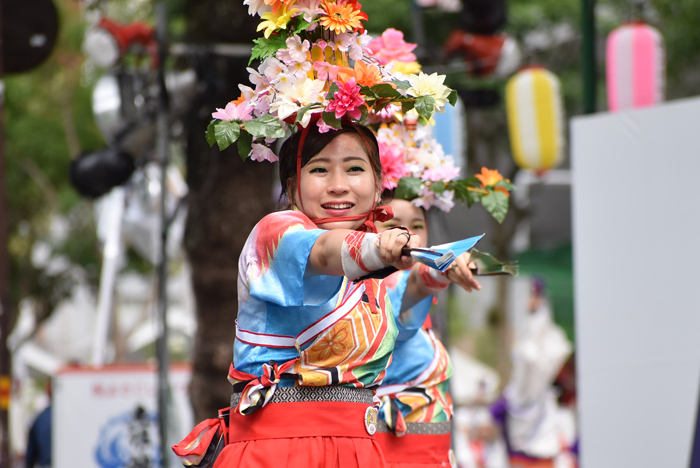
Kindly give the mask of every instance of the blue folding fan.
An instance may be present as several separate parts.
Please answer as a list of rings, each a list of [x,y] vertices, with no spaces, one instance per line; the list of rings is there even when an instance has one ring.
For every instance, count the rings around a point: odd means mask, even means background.
[[[437,270],[444,273],[458,256],[465,252],[469,251],[485,234],[450,243],[434,246],[427,249],[421,248],[409,248],[403,249],[403,253],[410,256],[415,260]]]

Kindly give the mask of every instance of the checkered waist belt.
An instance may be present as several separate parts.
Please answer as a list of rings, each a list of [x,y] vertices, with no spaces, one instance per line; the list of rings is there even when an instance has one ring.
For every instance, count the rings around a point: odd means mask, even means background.
[[[398,437],[381,421],[375,437],[388,463],[407,463],[422,464],[434,466],[450,466],[450,449],[451,443],[450,422],[428,423],[407,423],[407,432],[402,436]]]
[[[446,421],[444,422],[427,423],[423,422],[413,422],[406,423],[407,430],[405,434],[432,435],[436,435],[451,434],[451,421]],[[379,421],[377,428],[377,432],[386,433],[394,433],[385,421]]]
[[[373,404],[373,390],[342,387],[325,386],[327,387],[279,387],[264,409],[245,416],[232,411],[230,416],[229,443],[252,440],[275,439],[328,436],[343,437],[372,438],[376,430],[378,413]],[[241,397],[241,393],[233,393],[230,406],[235,409]]]

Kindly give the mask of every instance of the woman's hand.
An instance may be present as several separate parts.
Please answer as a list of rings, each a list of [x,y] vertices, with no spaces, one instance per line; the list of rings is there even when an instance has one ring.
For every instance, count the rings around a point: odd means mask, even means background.
[[[381,233],[379,249],[382,260],[398,269],[403,270],[410,269],[415,263],[412,257],[402,255],[401,252],[404,247],[415,248],[420,247],[420,237],[405,230],[401,229],[389,229]]]
[[[465,252],[457,257],[450,267],[448,269],[446,273],[447,278],[467,291],[472,293],[472,290],[480,290],[481,286],[472,274],[471,268],[476,268],[476,265],[472,262],[470,262],[470,252]]]

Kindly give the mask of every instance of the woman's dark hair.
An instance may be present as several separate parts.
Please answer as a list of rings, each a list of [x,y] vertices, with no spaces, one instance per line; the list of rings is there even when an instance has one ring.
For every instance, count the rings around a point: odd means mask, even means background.
[[[311,123],[308,128],[302,153],[302,167],[306,166],[310,159],[319,153],[334,139],[343,133],[355,134],[360,137],[367,152],[369,161],[375,176],[375,180],[378,185],[378,189],[381,190],[382,176],[383,172],[379,155],[378,143],[375,136],[371,130],[364,126],[343,121],[341,130],[331,130],[326,133],[320,133],[317,125]],[[280,201],[286,198],[291,206],[296,187],[297,154],[302,131],[297,131],[283,143],[279,156],[279,176],[282,189]]]

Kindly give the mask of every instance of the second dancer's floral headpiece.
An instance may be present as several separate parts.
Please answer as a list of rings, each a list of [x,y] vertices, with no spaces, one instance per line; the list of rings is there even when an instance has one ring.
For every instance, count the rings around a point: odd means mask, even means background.
[[[384,173],[383,186],[384,190],[392,190],[394,198],[407,200],[427,210],[434,207],[446,212],[451,210],[456,199],[465,202],[469,207],[478,202],[499,222],[503,222],[509,206],[509,192],[515,187],[495,170],[483,168],[480,174],[470,178],[460,178],[460,170],[451,155],[446,155],[442,146],[432,135],[432,127],[427,119],[422,119],[415,109],[404,112],[397,106],[389,105],[380,112],[370,114],[369,122],[377,137],[381,162]],[[389,29],[369,44],[373,56],[396,74],[403,72],[416,73],[421,69],[412,52],[416,45],[405,42],[401,31]]]

